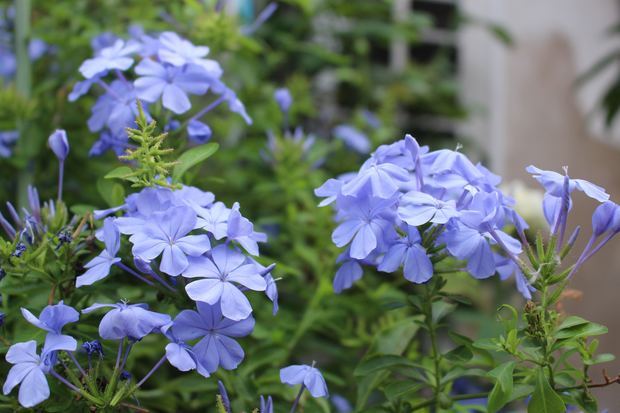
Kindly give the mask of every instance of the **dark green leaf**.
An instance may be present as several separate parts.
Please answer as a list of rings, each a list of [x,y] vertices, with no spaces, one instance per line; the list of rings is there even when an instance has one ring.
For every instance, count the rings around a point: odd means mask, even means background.
[[[488,407],[488,412],[493,413],[497,412],[500,409],[508,402],[513,390],[513,374],[516,363],[517,362],[511,361],[500,365],[487,374],[497,380],[489,396]]]
[[[536,383],[534,392],[528,406],[528,413],[565,413],[566,409],[564,402],[561,398],[553,389],[550,385],[543,369],[539,369],[536,378]]]
[[[208,143],[188,150],[179,157],[173,171],[172,177],[174,181],[178,182],[187,170],[205,160],[214,154],[218,150],[219,146],[217,143]]]
[[[354,371],[354,375],[359,376],[364,376],[379,371],[389,369],[393,367],[401,367],[405,366],[414,367],[417,365],[406,358],[395,355],[378,355],[380,356],[375,356],[361,362]]]

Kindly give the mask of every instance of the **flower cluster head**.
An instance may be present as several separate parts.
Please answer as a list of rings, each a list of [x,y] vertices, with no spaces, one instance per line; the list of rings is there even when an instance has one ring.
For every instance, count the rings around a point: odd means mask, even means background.
[[[265,291],[277,309],[277,292],[271,272],[274,266],[264,267],[253,258],[259,254],[258,242],[266,242],[266,235],[254,230],[253,224],[241,215],[239,204],[228,209],[222,202],[215,202],[214,194],[192,187],[184,186],[178,190],[161,187],[149,187],[127,197],[125,204],[108,210],[95,211],[95,216],[100,218],[118,211],[124,211],[123,217],[109,217],[104,220],[103,229],[98,232],[98,238],[104,242],[105,248],[99,255],[86,264],[87,271],[76,279],[77,286],[89,285],[108,276],[113,265],[135,273],[117,257],[121,241],[120,234],[129,235],[134,262],[138,270],[146,276],[165,283],[160,273],[171,279],[178,276],[187,277],[186,294],[195,301],[220,306],[224,316],[236,321],[246,319],[252,311],[250,304],[245,295],[246,290]],[[153,269],[152,264],[157,265],[159,272]]]
[[[95,84],[103,93],[92,108],[92,115],[88,121],[89,130],[100,133],[100,137],[90,150],[90,154],[97,156],[110,149],[120,155],[129,145],[125,129],[131,125],[138,114],[137,100],[141,101],[148,116],[153,116],[168,120],[168,130],[177,129],[181,123],[177,117],[184,115],[189,139],[200,144],[206,142],[211,136],[210,127],[199,119],[221,103],[227,103],[229,109],[242,116],[247,123],[252,123],[243,104],[232,90],[221,81],[223,72],[218,62],[207,58],[209,47],[197,46],[173,32],[165,32],[155,35],[150,35],[134,28],[129,39],[122,39],[108,33],[93,42],[94,56],[81,64],[79,71],[85,79],[76,83],[69,97],[69,101],[75,101],[87,93]],[[213,102],[189,116],[192,106],[190,97],[204,95],[209,91],[218,96]],[[150,113],[147,104],[161,103],[162,108]]]
[[[380,271],[391,273],[403,268],[404,278],[415,283],[424,283],[434,275],[434,264],[449,256],[464,263],[465,270],[475,278],[482,279],[497,274],[504,280],[514,274],[518,290],[527,298],[531,297],[538,270],[527,266],[520,256],[529,246],[525,233],[529,225],[514,211],[514,201],[499,189],[501,178],[479,164],[474,164],[462,153],[446,149],[433,151],[421,146],[408,134],[405,139],[378,148],[357,172],[330,179],[314,192],[324,199],[319,205],[335,204],[337,225],[332,235],[333,242],[339,247],[346,248],[339,258],[340,265],[334,280],[334,288],[338,293],[362,277],[364,266],[371,266]],[[618,206],[610,200],[604,189],[586,181],[531,166],[527,168],[546,190],[543,203],[544,213],[559,251],[564,245],[567,216],[572,204],[571,193],[577,190],[602,203],[593,215],[593,236],[581,257],[572,268],[573,272],[620,230],[620,214]],[[567,241],[568,247],[573,246],[578,230]],[[518,239],[504,231],[513,227]]]
[[[433,276],[433,262],[447,254],[462,261],[471,275],[480,279],[492,276],[506,257],[520,254],[522,248],[519,242],[504,231],[506,225],[526,226],[512,207],[514,202],[497,188],[501,179],[479,164],[474,164],[461,152],[449,150],[429,151],[428,147],[422,147],[408,134],[405,139],[378,148],[356,173],[347,174],[336,179],[330,179],[315,191],[317,196],[325,198],[320,205],[335,204],[338,226],[331,236],[337,246],[346,248],[339,258],[341,265],[334,280],[334,287],[337,292],[349,287],[363,275],[363,266],[372,266],[383,272],[394,272],[402,268],[406,279],[415,283],[424,283]],[[515,272],[520,285],[524,281],[522,273],[516,268],[502,274],[506,277]]]

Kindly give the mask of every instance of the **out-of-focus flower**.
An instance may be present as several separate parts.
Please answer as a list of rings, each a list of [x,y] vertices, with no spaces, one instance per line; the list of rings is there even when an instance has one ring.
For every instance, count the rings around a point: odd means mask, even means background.
[[[324,379],[320,371],[314,367],[306,365],[291,365],[280,370],[280,378],[281,382],[292,386],[300,384],[305,386],[313,397],[328,397],[328,390]]]

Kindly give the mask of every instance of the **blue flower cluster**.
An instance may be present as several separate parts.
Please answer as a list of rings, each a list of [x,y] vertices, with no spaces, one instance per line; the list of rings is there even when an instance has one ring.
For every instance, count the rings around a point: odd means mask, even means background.
[[[178,190],[160,187],[148,188],[129,196],[122,206],[95,213],[98,218],[106,217],[96,237],[104,243],[103,251],[85,265],[87,271],[76,279],[77,287],[88,286],[108,276],[114,266],[151,285],[158,283],[176,294],[176,286],[184,284],[187,295],[196,302],[196,309],[183,310],[173,319],[170,315],[149,311],[147,304],[97,303],[83,310],[83,315],[102,309],[109,309],[99,323],[100,339],[120,341],[115,371],[122,372],[132,346],[149,334],[161,334],[169,340],[162,357],[148,374],[138,383],[138,387],[166,361],[181,371],[195,370],[206,378],[220,367],[229,370],[235,369],[244,358],[244,351],[235,339],[249,335],[255,324],[250,303],[245,294],[246,290],[264,291],[274,304],[274,315],[277,311],[277,289],[271,273],[274,266],[263,267],[253,257],[259,254],[258,243],[266,241],[266,235],[255,231],[252,223],[240,213],[238,203],[229,209],[222,202],[216,202],[212,193],[185,186]],[[28,322],[46,331],[47,335],[40,356],[35,341],[14,344],[9,351],[6,359],[14,365],[4,386],[4,393],[8,394],[20,382],[19,402],[26,407],[34,406],[50,396],[46,375],[52,375],[74,390],[74,386],[54,370],[59,352],[66,352],[83,374],[87,374],[75,356],[78,346],[75,338],[62,332],[64,325],[79,321],[79,312],[61,302],[45,308],[38,318],[24,308],[22,313]],[[118,255],[121,243],[121,234],[129,235],[135,269],[124,263]],[[87,354],[90,367],[92,354],[104,355],[99,342],[84,342],[81,347]],[[188,284],[175,282],[178,275],[187,278]],[[107,216],[119,211],[125,212],[121,217]]]
[[[237,321],[223,317],[219,307],[199,302],[196,311],[186,310],[179,313],[173,321],[169,315],[150,311],[146,304],[129,304],[122,302],[115,304],[95,304],[83,310],[83,315],[102,308],[111,308],[100,321],[99,334],[102,339],[119,341],[118,351],[116,355],[115,374],[128,378],[132,375],[124,370],[128,356],[133,346],[149,334],[163,334],[169,341],[165,348],[165,353],[148,373],[136,385],[137,389],[166,361],[179,370],[185,372],[195,370],[204,377],[208,377],[220,367],[230,370],[236,368],[244,356],[243,350],[234,338],[249,335],[254,328],[254,319],[250,317]],[[50,397],[50,390],[47,377],[51,376],[79,394],[81,390],[55,370],[62,354],[66,354],[82,376],[90,375],[93,369],[91,360],[94,355],[103,360],[103,347],[99,341],[84,341],[78,353],[78,341],[73,337],[62,332],[63,328],[68,324],[77,322],[80,317],[78,311],[62,302],[45,307],[38,318],[22,307],[22,314],[27,321],[46,332],[45,342],[39,354],[35,340],[13,344],[7,352],[6,360],[13,365],[3,386],[3,392],[6,396],[19,384],[18,402],[25,407],[33,407]],[[328,397],[328,391],[323,375],[313,366],[295,365],[281,369],[281,381],[292,386],[302,384],[295,402],[295,406],[306,388],[313,397]],[[266,401],[261,397],[261,412],[273,412],[273,406],[270,396]],[[224,387],[220,384],[224,405],[230,412],[230,403]],[[88,368],[84,369],[78,359],[79,354],[88,357]],[[186,342],[198,340],[192,347]]]
[[[525,232],[527,224],[514,209],[514,201],[499,189],[501,178],[479,164],[474,164],[461,152],[449,150],[429,151],[428,147],[422,147],[408,134],[404,139],[378,148],[356,173],[345,174],[337,179],[330,179],[315,191],[317,196],[325,198],[319,205],[335,204],[338,226],[331,236],[337,247],[347,247],[339,258],[340,265],[333,283],[336,293],[348,288],[363,275],[363,266],[376,267],[379,271],[391,273],[402,267],[405,279],[415,283],[424,283],[433,276],[435,263],[448,256],[465,262],[465,270],[475,278],[482,279],[498,274],[504,280],[514,274],[518,290],[527,298],[531,298],[537,269],[527,267],[519,256],[528,246]],[[578,190],[603,204],[596,209],[593,218],[593,237],[572,270],[576,270],[608,241],[620,231],[620,214],[618,206],[610,201],[605,190],[587,181],[529,166],[528,170],[546,189],[543,208],[559,249],[563,246],[571,192]],[[505,232],[506,227],[514,227],[519,240]],[[568,241],[571,246],[577,237],[578,229]],[[604,236],[598,245],[594,242]]]
[[[264,267],[251,257],[259,255],[258,243],[267,241],[266,234],[255,231],[252,223],[240,213],[239,205],[235,203],[231,209],[220,202],[216,202],[213,194],[187,185],[178,190],[161,187],[146,188],[127,197],[123,205],[106,210],[95,211],[95,217],[100,218],[122,210],[125,214],[120,218],[106,217],[102,230],[97,233],[98,238],[104,242],[105,248],[99,255],[86,264],[87,271],[76,279],[76,286],[90,285],[108,276],[113,264],[147,282],[149,277],[167,288],[172,288],[165,278],[172,279],[180,275],[191,281],[184,288],[190,299],[221,307],[222,315],[237,322],[248,317],[252,311],[250,304],[243,292],[247,290],[264,291],[274,303],[274,315],[277,310],[277,290],[271,272],[274,266]],[[140,274],[125,264],[116,256],[120,248],[120,234],[129,235],[134,263]],[[164,276],[152,267],[152,261],[158,261],[158,269]]]
[[[110,149],[120,155],[129,145],[125,129],[132,125],[138,113],[137,100],[141,101],[148,116],[149,104],[160,103],[163,109],[158,115],[167,120],[166,130],[174,130],[184,126],[191,141],[202,144],[211,138],[211,128],[200,120],[207,113],[222,103],[226,103],[231,111],[240,114],[248,124],[252,122],[243,105],[234,92],[221,81],[223,72],[218,62],[207,58],[209,47],[197,46],[173,32],[164,32],[156,36],[145,34],[139,27],[132,27],[129,40],[125,40],[108,33],[99,36],[92,41],[94,57],[83,62],[79,69],[85,80],[76,83],[69,97],[69,101],[75,101],[88,92],[94,84],[104,91],[92,108],[92,115],[88,121],[90,131],[100,133],[100,139],[91,147],[90,156],[98,156]],[[175,116],[186,115],[193,108],[189,97],[205,95],[209,90],[218,96],[215,100],[185,119],[183,125]],[[129,72],[133,66],[133,74]]]
[[[521,226],[525,224],[513,209],[513,201],[502,193],[498,186],[500,179],[481,165],[475,165],[459,151],[443,150],[429,152],[428,147],[420,147],[414,138],[408,135],[403,140],[379,147],[362,166],[359,172],[329,180],[316,191],[317,196],[326,197],[321,206],[335,203],[339,225],[333,233],[332,240],[338,247],[348,247],[338,260],[342,263],[335,277],[334,287],[337,292],[349,287],[362,276],[364,265],[375,266],[379,271],[393,272],[403,266],[405,278],[414,283],[424,283],[433,276],[433,259],[447,253],[466,262],[468,272],[479,279],[490,277],[505,260],[505,256],[493,251],[492,246],[499,245],[506,248],[505,254],[515,255],[521,252],[520,243],[502,230],[509,223]],[[524,286],[525,280],[520,272],[516,270],[518,283]]]

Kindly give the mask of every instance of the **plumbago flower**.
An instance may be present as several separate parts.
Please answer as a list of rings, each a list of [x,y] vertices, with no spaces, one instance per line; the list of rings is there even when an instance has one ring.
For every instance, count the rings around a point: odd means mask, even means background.
[[[197,46],[173,32],[166,32],[153,36],[146,34],[140,30],[131,30],[129,40],[121,39],[109,33],[93,41],[94,56],[81,64],[79,71],[85,79],[76,83],[69,97],[69,101],[75,101],[95,87],[102,92],[92,109],[92,115],[88,122],[89,131],[99,134],[99,140],[91,147],[90,156],[99,156],[109,149],[120,155],[130,146],[125,128],[131,126],[138,113],[136,100],[140,100],[148,117],[166,119],[169,125],[181,125],[180,120],[184,120],[188,136],[194,143],[205,143],[211,136],[211,128],[201,120],[207,113],[223,103],[227,103],[229,110],[242,116],[248,124],[252,122],[243,105],[234,92],[220,80],[223,72],[218,62],[207,58],[209,47]],[[190,96],[204,96],[209,90],[218,98],[189,115],[193,107]],[[161,110],[157,105],[147,106],[161,102]]]
[[[95,239],[101,242],[102,252],[83,263],[78,259],[68,262],[67,268],[76,268],[82,263],[85,270],[75,276],[78,297],[98,297],[97,284],[113,274],[127,274],[157,290],[160,307],[150,309],[147,303],[94,302],[79,312],[62,301],[44,308],[38,316],[25,308],[21,310],[26,321],[46,332],[42,351],[38,354],[36,341],[14,344],[8,351],[6,360],[13,365],[3,387],[5,395],[21,384],[18,399],[23,407],[32,407],[51,397],[47,379],[54,378],[77,395],[72,403],[86,409],[114,409],[125,400],[135,398],[135,393],[166,361],[182,372],[194,371],[206,378],[219,369],[234,370],[243,361],[245,354],[237,339],[251,334],[255,324],[250,303],[246,296],[249,290],[262,291],[273,303],[274,315],[278,308],[278,290],[272,273],[274,265],[264,266],[257,262],[259,243],[266,242],[266,235],[256,231],[252,222],[243,216],[237,202],[230,208],[216,201],[213,194],[194,187],[173,184],[165,178],[160,179],[161,186],[154,184],[128,196],[122,205],[94,212],[95,219],[104,219],[100,229],[88,228],[87,217],[67,223],[64,215],[57,216],[56,204],[61,214],[67,214],[59,184],[58,200],[42,207],[36,189],[28,188],[29,205],[20,213],[8,203],[9,220],[0,214],[0,224],[11,241],[1,240],[2,266],[0,279],[6,275],[4,268],[11,272],[39,250],[41,244],[50,248],[49,255],[55,257],[65,252],[80,251],[77,257],[83,257],[92,241],[90,234],[95,231]],[[125,369],[133,347],[150,335],[158,335],[168,342],[161,345],[159,359],[141,380]],[[69,153],[68,139],[63,131],[57,131],[50,137],[49,144],[60,163],[61,181],[63,163]],[[75,324],[99,311],[106,311],[98,325],[99,337],[92,337],[92,329],[82,325],[72,330]],[[64,282],[51,289],[50,300],[68,291],[75,291],[63,274]],[[119,346],[116,355],[103,351],[106,341],[114,341]],[[189,302],[187,298],[195,300],[192,309],[174,308],[171,304]],[[176,282],[179,275],[192,282]],[[73,302],[81,302],[74,296],[65,296]],[[1,312],[0,325],[5,318]],[[100,365],[110,363],[109,369]]]
[[[500,252],[508,256],[520,253],[518,242],[503,231],[505,226],[521,220],[512,207],[513,201],[498,189],[499,179],[480,165],[475,165],[459,152],[443,150],[430,153],[426,147],[420,147],[413,137],[407,135],[403,140],[379,147],[363,165],[358,173],[329,180],[315,192],[325,199],[320,206],[335,203],[336,219],[339,223],[331,238],[338,247],[349,247],[338,260],[343,263],[336,275],[334,286],[337,292],[349,287],[362,276],[364,266],[372,266],[383,272],[394,272],[403,266],[405,278],[415,283],[424,283],[432,277],[433,269],[431,262],[434,258],[447,254],[464,261],[471,275],[477,278],[485,278],[494,274],[497,266],[496,262]],[[493,251],[497,247],[514,247],[508,251]],[[513,270],[517,277],[524,277],[517,269]]]
[[[54,351],[44,348],[41,355],[37,354],[37,343],[33,340],[15,344],[10,347],[6,355],[6,361],[14,365],[9,372],[6,380],[3,386],[3,394],[7,395],[18,385],[20,385],[18,399],[20,404],[24,407],[32,407],[40,403],[48,398],[50,394],[49,386],[46,377],[55,362]]]
[[[468,273],[479,280],[498,274],[503,280],[514,274],[518,290],[529,300],[538,269],[528,267],[520,257],[529,247],[525,232],[529,226],[513,209],[514,201],[498,188],[501,179],[479,164],[473,164],[463,153],[447,150],[431,151],[421,146],[408,134],[403,140],[379,147],[363,165],[358,173],[345,175],[337,179],[330,179],[314,192],[324,199],[319,206],[335,204],[337,226],[332,235],[333,242],[340,247],[348,247],[338,259],[341,264],[334,280],[334,288],[337,293],[349,287],[363,275],[363,267],[371,266],[385,272],[394,272],[403,266],[405,278],[415,283],[426,283],[433,275],[433,262],[450,256],[463,262]],[[570,179],[565,168],[565,175],[531,166],[527,168],[546,190],[543,204],[544,214],[560,249],[564,244],[567,216],[572,204],[571,194],[577,190],[602,203],[593,214],[593,234],[585,249],[571,270],[571,274],[620,231],[620,213],[603,188],[582,179]],[[509,226],[514,227],[518,240],[504,231]],[[578,229],[567,242],[568,247],[573,245],[578,234]]]

